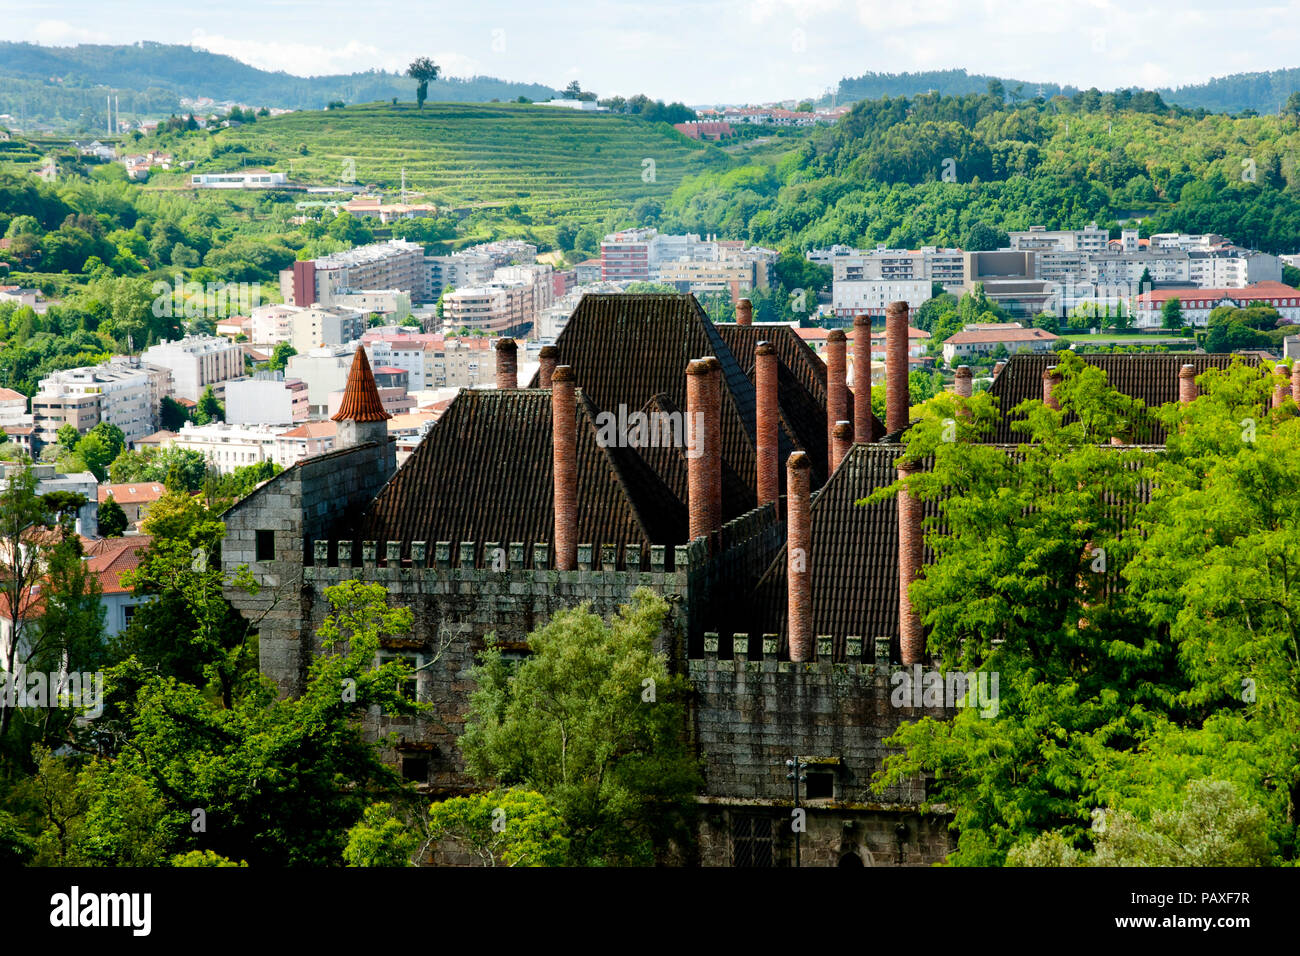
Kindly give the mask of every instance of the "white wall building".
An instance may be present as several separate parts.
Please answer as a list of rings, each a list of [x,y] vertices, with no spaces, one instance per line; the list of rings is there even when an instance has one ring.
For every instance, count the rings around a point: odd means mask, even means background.
[[[178,340],[164,342],[146,349],[141,357],[147,362],[170,369],[174,396],[198,401],[207,386],[244,375],[244,354],[240,345],[220,336],[190,335]]]
[[[355,349],[348,346],[328,346],[299,353],[289,358],[286,369],[286,377],[298,379],[307,384],[309,408],[311,417],[325,417],[327,411],[329,394],[345,387]]]
[[[903,300],[908,302],[910,309],[917,309],[931,298],[932,282],[928,279],[916,280],[875,280],[835,281],[833,287],[833,310],[838,317],[849,317],[861,314],[873,316],[884,315],[886,307],[890,302]]]

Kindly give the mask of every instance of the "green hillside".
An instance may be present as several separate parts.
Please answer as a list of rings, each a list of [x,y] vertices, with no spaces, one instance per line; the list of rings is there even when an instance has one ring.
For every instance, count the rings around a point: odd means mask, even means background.
[[[686,175],[729,168],[733,161],[720,149],[684,138],[666,124],[654,124],[623,116],[584,113],[553,107],[495,104],[429,104],[424,108],[373,104],[333,111],[296,113],[221,132],[180,152],[198,161],[194,172],[226,170],[261,164],[291,174],[293,181],[318,185],[337,184],[354,170],[356,183],[394,190],[400,186],[402,168],[406,170],[408,192],[440,205],[456,207],[517,206],[525,219],[535,216],[538,225],[558,215],[584,222],[600,220],[613,208],[627,208],[644,199],[665,200]],[[156,179],[160,187],[185,182],[175,175]]]

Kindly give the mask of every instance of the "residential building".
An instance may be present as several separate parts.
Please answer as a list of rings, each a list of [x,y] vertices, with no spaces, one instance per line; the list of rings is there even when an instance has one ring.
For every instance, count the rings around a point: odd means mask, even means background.
[[[652,228],[626,230],[606,236],[601,245],[601,279],[608,281],[650,281],[652,264],[657,265],[657,257],[651,252],[655,247],[654,241],[658,234],[657,230]]]
[[[215,468],[222,473],[231,473],[237,468],[268,461],[287,467],[302,459],[328,451],[332,444],[334,435],[333,422],[306,422],[292,428],[273,425],[241,425],[226,423],[215,423],[199,426],[187,421],[172,442],[174,447],[197,451]]]
[[[1277,309],[1283,320],[1293,323],[1300,323],[1300,291],[1282,283],[1269,281],[1238,288],[1159,289],[1137,295],[1134,322],[1138,328],[1159,328],[1162,324],[1162,311],[1165,303],[1174,297],[1179,300],[1183,323],[1190,326],[1206,326],[1212,309],[1223,306],[1244,308],[1257,301]]]
[[[302,307],[283,304],[267,304],[254,307],[251,311],[248,335],[249,341],[254,344],[268,346],[291,341],[293,333],[293,316],[302,311]]]
[[[1104,253],[1108,250],[1109,232],[1105,229],[1099,228],[1094,221],[1082,230],[1048,230],[1042,226],[1031,226],[1028,230],[1008,232],[1009,248],[1016,251],[1045,251],[1049,250],[1077,252],[1088,254]]]
[[[587,259],[575,265],[574,270],[577,284],[580,286],[585,284],[598,282],[602,280],[602,259]]]
[[[316,307],[300,310],[290,317],[291,334],[290,343],[297,353],[302,353],[321,346],[344,345],[358,340],[367,328],[367,317],[365,313],[341,307]]]
[[[395,290],[409,293],[412,302],[421,303],[429,301],[424,249],[420,244],[400,239],[393,239],[386,242],[373,243],[311,260],[295,262],[291,268],[280,271],[281,296],[285,302],[301,306],[332,306],[339,295],[370,290]]]
[[[158,391],[164,370],[146,368],[137,360],[123,360],[119,362],[108,361],[102,365],[57,371],[39,381],[39,391],[32,398],[32,414],[37,440],[44,444],[55,444],[58,429],[66,424],[71,425],[82,435],[102,421],[120,428],[128,444],[153,432],[157,428]]]
[[[270,188],[287,184],[286,174],[279,172],[271,172],[264,169],[251,168],[234,172],[220,173],[195,174],[191,175],[191,185],[200,188],[243,189],[260,188]]]
[[[843,280],[834,282],[832,297],[834,314],[841,319],[849,319],[860,314],[876,317],[884,316],[887,304],[896,301],[907,301],[911,309],[918,308],[932,297],[932,282],[927,279],[876,279],[872,280]]]
[[[232,424],[291,424],[308,420],[310,409],[308,384],[300,379],[286,379],[283,372],[261,371],[252,376],[227,382],[225,392],[225,420]]]
[[[287,377],[306,382],[308,389],[309,418],[321,418],[327,416],[328,398],[329,394],[344,387],[354,351],[349,345],[322,347],[299,353],[289,358],[285,373]]]
[[[7,388],[0,388],[0,427],[7,426],[24,426],[32,424],[32,417],[28,410],[28,398],[20,392]]]
[[[141,357],[148,363],[171,370],[173,396],[198,401],[206,387],[245,375],[243,351],[239,344],[215,335],[188,335],[179,340],[162,342],[145,350]]]
[[[98,577],[101,604],[104,608],[104,635],[111,638],[126,630],[137,608],[155,598],[151,595],[137,595],[122,582],[123,575],[139,567],[141,553],[149,548],[153,539],[148,535],[128,535],[121,537],[86,540],[84,546],[88,570]]]
[[[142,482],[104,483],[98,486],[97,497],[100,508],[110,496],[121,507],[127,519],[129,528],[137,528],[141,520],[147,516],[149,508],[166,493],[166,486],[161,482]]]
[[[380,315],[393,322],[400,322],[411,314],[411,297],[409,291],[393,290],[366,290],[337,294],[334,299],[335,306],[342,309],[357,311],[364,315],[373,314]]]
[[[44,463],[31,464],[32,473],[37,480],[36,494],[41,495],[62,492],[81,495],[85,500],[76,515],[75,528],[78,534],[91,538],[98,537],[98,481],[91,472],[59,473],[54,464]],[[4,469],[6,478],[15,465],[6,464]]]
[[[988,326],[959,332],[944,341],[942,348],[945,363],[951,367],[957,359],[989,356],[1003,347],[1009,355],[1022,351],[1043,352],[1055,350],[1062,341],[1059,336],[1039,328],[1023,328],[1019,324],[1011,323],[1001,326]]]

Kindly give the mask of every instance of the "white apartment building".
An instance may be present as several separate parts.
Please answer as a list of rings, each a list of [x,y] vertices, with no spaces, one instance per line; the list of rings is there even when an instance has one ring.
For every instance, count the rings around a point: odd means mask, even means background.
[[[1262,282],[1282,282],[1282,261],[1280,257],[1236,247],[1212,250],[1194,250],[1187,252],[1188,259],[1189,279],[1202,288],[1241,288]]]
[[[917,280],[872,280],[838,281],[834,282],[832,295],[834,315],[845,318],[863,314],[871,316],[885,315],[886,306],[893,301],[907,301],[910,309],[917,309],[931,298],[932,283],[929,279]]]
[[[422,245],[402,239],[393,239],[386,242],[373,243],[311,260],[298,262],[280,273],[282,300],[301,306],[317,305],[327,307],[336,304],[336,297],[343,294],[368,290],[397,290],[409,293],[412,302],[427,302],[427,270],[424,264],[425,255]]]
[[[65,424],[72,424],[82,435],[103,420],[121,429],[127,444],[155,432],[157,417],[157,379],[145,368],[107,364],[59,371],[39,381],[38,393],[32,399],[33,424],[40,441],[47,444],[55,443],[58,429]]]
[[[395,290],[364,290],[342,293],[335,297],[335,306],[342,309],[357,311],[365,315],[372,313],[384,315],[393,321],[399,323],[411,314],[411,296],[409,291]]]
[[[236,172],[224,173],[195,174],[191,176],[191,186],[205,188],[267,188],[287,184],[286,174],[279,172],[270,172],[264,169],[248,169]]]
[[[281,372],[258,372],[253,377],[234,380],[226,383],[225,396],[226,421],[231,424],[244,424],[289,425],[307,420],[310,412],[308,387],[306,383],[296,379],[286,379]]]
[[[188,335],[179,340],[164,342],[146,349],[142,356],[143,361],[171,370],[173,395],[197,402],[206,387],[244,375],[244,354],[241,346],[223,337],[202,335]]]
[[[28,412],[28,400],[26,396],[15,390],[7,388],[0,388],[0,427],[13,426],[23,426],[32,424],[32,417]]]
[[[287,378],[297,379],[306,383],[308,390],[309,416],[313,418],[326,417],[329,393],[344,388],[355,351],[352,346],[323,346],[289,357],[285,373]]]
[[[1109,240],[1109,231],[1099,228],[1094,221],[1082,230],[1048,230],[1042,226],[1032,226],[1026,231],[1013,231],[1009,233],[1009,248],[1018,251],[1031,251],[1050,250],[1080,252],[1087,254],[1107,252]]]
[[[283,425],[242,425],[216,422],[199,427],[188,421],[171,441],[172,446],[199,452],[220,473],[229,473],[240,467],[270,461],[287,468],[304,458],[331,450],[335,423],[306,423],[290,428]]]
[[[296,352],[302,353],[318,347],[347,344],[360,338],[366,328],[366,313],[338,307],[312,307],[297,312],[290,318],[291,330],[290,343]]]
[[[248,336],[251,343],[259,345],[273,345],[292,341],[292,320],[294,315],[303,310],[301,307],[283,304],[268,304],[257,306],[250,310],[250,315]]]

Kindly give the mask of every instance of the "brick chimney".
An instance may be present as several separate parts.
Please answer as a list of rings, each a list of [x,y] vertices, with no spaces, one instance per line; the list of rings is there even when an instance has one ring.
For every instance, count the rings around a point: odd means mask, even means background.
[[[556,367],[552,379],[553,451],[554,462],[555,564],[556,570],[577,570],[577,543],[576,539],[577,479],[576,450],[577,439],[574,374],[570,365]]]
[[[550,388],[553,375],[557,365],[559,353],[555,346],[545,346],[539,352],[539,388]]]
[[[872,381],[871,352],[871,322],[868,316],[860,314],[855,316],[853,336],[854,374],[853,404],[854,410],[854,441],[858,443],[867,443],[871,442],[872,424],[871,391]]]
[[[779,431],[778,362],[773,345],[764,341],[757,344],[755,356],[756,403],[757,500],[760,506],[777,500],[779,493]]]
[[[997,361],[992,370],[991,376],[993,380],[996,380],[1007,364],[1005,361]]]
[[[828,464],[833,471],[835,464],[833,447],[834,441],[834,431],[837,423],[848,418],[848,394],[846,382],[847,370],[847,337],[841,329],[834,329],[828,334],[826,347],[827,383],[827,434]]]
[[[965,365],[961,365],[956,369],[955,376],[955,392],[959,397],[966,398],[971,398],[973,394],[973,374],[969,366]]]
[[[892,434],[900,432],[907,428],[909,415],[908,368],[908,304],[904,301],[894,301],[886,307],[886,370],[887,414],[886,431]]]
[[[1195,381],[1196,375],[1195,367],[1191,364],[1183,364],[1180,369],[1178,386],[1179,402],[1184,405],[1189,404],[1197,398],[1198,388]]]
[[[791,661],[810,661],[813,653],[813,630],[810,562],[811,542],[810,490],[811,482],[811,467],[806,452],[798,451],[790,456],[787,463],[787,515],[788,529],[787,552],[788,624],[789,650]]]
[[[919,573],[923,554],[922,502],[915,500],[904,486],[898,493],[897,504],[899,543],[898,561],[899,581],[899,629],[901,662],[910,665],[923,662],[925,658],[925,646],[923,628],[918,614],[913,608],[908,589]],[[916,464],[904,463],[898,467],[899,478],[904,479],[918,471]]]
[[[1057,371],[1055,366],[1049,366],[1044,370],[1042,378],[1042,400],[1049,407],[1056,410],[1060,408],[1059,402],[1054,393],[1054,388],[1062,382],[1062,377]]]
[[[752,325],[752,303],[750,299],[746,298],[740,298],[736,303],[735,311],[737,324],[747,326]]]
[[[496,356],[496,389],[514,389],[518,387],[517,372],[517,345],[513,338],[503,337],[496,340],[495,344]]]
[[[1276,379],[1272,399],[1272,407],[1276,409],[1282,407],[1290,395],[1290,390],[1289,370],[1284,366],[1278,365],[1275,370]]]
[[[716,377],[709,358],[691,360],[687,368],[686,410],[687,414],[687,463],[689,538],[711,537],[720,524],[714,493],[715,473],[720,483],[720,444],[718,432],[720,368]]]
[[[848,453],[853,443],[853,425],[847,421],[841,421],[836,423],[833,430],[832,455],[831,467],[833,472],[838,469],[840,464]]]

